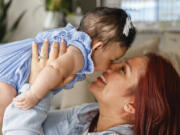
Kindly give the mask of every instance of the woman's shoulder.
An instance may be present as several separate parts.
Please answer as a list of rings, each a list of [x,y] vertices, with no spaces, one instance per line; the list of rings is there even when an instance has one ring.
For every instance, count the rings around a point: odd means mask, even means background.
[[[85,119],[89,118],[87,117],[92,117],[92,115],[94,115],[98,113],[98,111],[99,107],[97,103],[86,103],[88,104],[84,104],[68,108],[59,110],[56,110],[49,113],[48,116],[47,120],[49,121],[50,119],[50,121],[55,120],[60,122],[58,123],[64,123],[64,121],[71,121],[75,122],[80,121],[85,121]],[[57,120],[60,119],[62,120]]]
[[[69,108],[69,113],[70,113],[69,115],[74,118],[80,119],[84,119],[84,117],[88,117],[86,116],[91,115],[97,114],[99,110],[99,106],[98,103],[86,103],[84,104],[83,104]]]
[[[94,103],[86,103],[72,107],[71,109],[73,110],[73,113],[81,114],[84,113],[97,110],[99,109],[99,106],[97,102],[92,102]]]
[[[81,111],[86,111],[95,110],[99,109],[99,104],[96,102],[92,102],[94,103],[85,103],[74,107]]]

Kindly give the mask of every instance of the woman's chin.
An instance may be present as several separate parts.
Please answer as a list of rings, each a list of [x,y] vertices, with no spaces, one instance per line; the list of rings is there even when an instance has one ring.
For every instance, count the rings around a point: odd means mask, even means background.
[[[102,88],[100,87],[99,86],[98,82],[93,82],[90,84],[89,84],[88,88],[89,86],[89,90],[97,99],[98,95],[101,95]]]
[[[96,92],[97,90],[96,82],[92,82],[88,87],[89,87],[89,90],[92,94],[93,92],[93,96]]]
[[[89,91],[93,93],[94,92],[92,92],[94,88],[94,83],[96,82],[93,82],[89,84],[88,87]]]

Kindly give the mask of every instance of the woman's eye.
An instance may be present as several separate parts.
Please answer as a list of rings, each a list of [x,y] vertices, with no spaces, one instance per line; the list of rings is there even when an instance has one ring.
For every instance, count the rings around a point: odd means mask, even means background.
[[[122,66],[120,70],[124,75],[126,73],[125,66]]]
[[[114,63],[114,61],[112,60],[110,60],[110,64]]]

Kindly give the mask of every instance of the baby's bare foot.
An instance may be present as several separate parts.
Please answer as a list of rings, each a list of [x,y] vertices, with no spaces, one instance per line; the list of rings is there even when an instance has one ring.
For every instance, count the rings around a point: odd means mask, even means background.
[[[36,105],[39,101],[39,99],[31,92],[33,91],[29,91],[15,98],[14,99],[13,101],[16,107],[18,107],[24,110],[27,110]]]

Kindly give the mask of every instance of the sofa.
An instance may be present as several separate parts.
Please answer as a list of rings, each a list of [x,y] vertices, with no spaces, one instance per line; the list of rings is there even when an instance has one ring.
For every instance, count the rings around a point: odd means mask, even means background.
[[[149,33],[143,32],[140,33],[139,32],[132,46],[131,47],[126,53],[119,61],[132,57],[146,54],[147,53],[152,52],[161,55],[166,58],[170,60],[176,69],[179,74],[180,74],[180,33],[159,32],[157,33],[151,32]],[[102,72],[97,72],[99,73],[94,73],[90,75],[87,75],[87,76],[86,80],[82,81],[75,84],[74,88],[66,90],[64,90],[54,96],[51,107],[51,110],[58,109],[62,109],[85,103],[96,102],[96,100],[93,95],[89,92],[88,88],[88,84],[95,80],[101,73]]]

